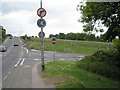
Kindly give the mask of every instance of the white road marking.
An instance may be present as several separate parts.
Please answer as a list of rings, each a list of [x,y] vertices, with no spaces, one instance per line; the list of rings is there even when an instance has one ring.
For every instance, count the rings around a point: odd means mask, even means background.
[[[27,52],[28,54],[28,49],[24,47],[24,48]]]
[[[35,54],[37,53],[33,53],[31,54]]]
[[[5,80],[8,76],[6,75],[3,79]]]
[[[36,50],[32,49],[31,51],[38,51],[40,50]]]
[[[27,48],[27,52],[28,54],[28,50]]]
[[[58,59],[61,60],[66,60],[64,59]]]
[[[27,66],[23,66],[26,67],[30,67],[30,65],[25,65]]]
[[[21,57],[19,60],[15,65],[15,67],[17,67],[21,60]]]
[[[11,72],[12,71],[9,71],[9,75]]]
[[[33,59],[37,61],[41,59]]]
[[[24,57],[20,65],[24,65],[23,64],[25,60],[25,59]]]

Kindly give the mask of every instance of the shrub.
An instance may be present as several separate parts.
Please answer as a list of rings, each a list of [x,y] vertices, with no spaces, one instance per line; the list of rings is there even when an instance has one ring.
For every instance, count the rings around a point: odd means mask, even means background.
[[[120,39],[114,39],[113,42],[113,47],[117,50],[119,55],[120,55]]]
[[[98,51],[91,56],[87,56],[85,57],[80,61],[78,63],[79,68],[81,68],[92,72],[95,73],[106,76],[107,77],[109,77],[115,79],[120,79],[120,70],[119,72],[120,66],[119,68],[120,62],[117,61],[118,56],[116,55],[118,55],[117,50],[101,50],[99,51]]]

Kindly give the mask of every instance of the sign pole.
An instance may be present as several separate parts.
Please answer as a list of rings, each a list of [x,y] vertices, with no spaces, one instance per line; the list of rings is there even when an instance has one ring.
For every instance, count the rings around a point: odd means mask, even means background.
[[[40,2],[40,6],[42,9],[42,0]]]
[[[45,68],[44,63],[44,40],[45,32],[44,34],[43,29],[46,25],[46,21],[42,18],[45,16],[46,16],[46,11],[43,7],[42,9],[42,0],[40,0],[40,7],[37,11],[37,15],[41,18],[38,20],[37,21],[38,28],[39,26],[41,28],[41,32],[38,33],[38,35],[41,39],[41,62],[42,70],[43,72]]]
[[[55,60],[55,46],[53,45],[54,52],[53,57],[54,62]]]
[[[44,65],[44,43],[43,32],[43,28],[41,28],[41,62],[42,66],[42,70],[43,72],[45,68]],[[41,0],[40,5],[41,3],[41,9],[42,7],[42,0]]]
[[[42,70],[43,72],[45,67],[44,66],[44,43],[43,32],[43,28],[41,28],[41,62],[42,66]]]

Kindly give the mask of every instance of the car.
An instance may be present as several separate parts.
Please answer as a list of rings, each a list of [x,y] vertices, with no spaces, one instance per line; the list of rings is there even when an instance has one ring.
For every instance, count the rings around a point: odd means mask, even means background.
[[[8,38],[11,39],[12,39],[12,37]]]
[[[14,43],[14,46],[18,46],[18,43]]]
[[[0,52],[6,52],[7,51],[7,47],[2,45],[0,45]]]

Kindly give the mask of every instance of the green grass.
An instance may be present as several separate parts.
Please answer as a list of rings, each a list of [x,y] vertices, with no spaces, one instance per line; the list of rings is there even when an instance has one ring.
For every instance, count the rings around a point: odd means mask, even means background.
[[[92,73],[82,69],[78,68],[77,65],[78,62],[74,61],[57,61],[53,62],[49,62],[45,64],[45,76],[44,74],[43,78],[61,77],[65,77],[65,79],[63,83],[59,83],[55,85],[57,85],[57,88],[120,88],[120,82],[111,80],[111,79],[106,78],[97,74]]]
[[[54,46],[51,42],[51,39],[44,39],[44,47],[45,51],[54,51],[54,48],[56,52],[68,53],[72,53],[87,54],[91,54],[95,53],[98,49],[104,49],[102,50],[108,49],[108,47],[109,43],[101,42],[86,41],[81,41],[67,40],[59,40],[59,39],[57,40],[55,45]],[[40,50],[41,42],[40,44],[40,39],[38,38],[31,38],[31,40],[28,40],[27,43],[29,48],[34,49]]]

